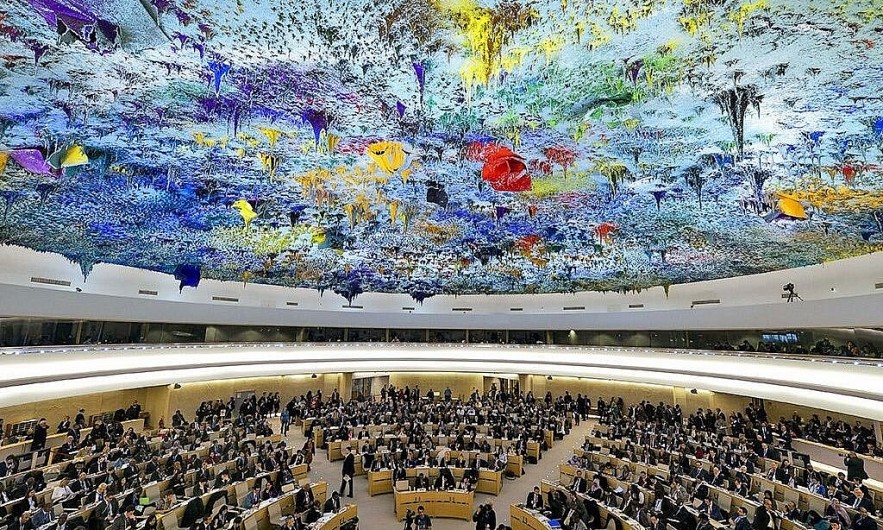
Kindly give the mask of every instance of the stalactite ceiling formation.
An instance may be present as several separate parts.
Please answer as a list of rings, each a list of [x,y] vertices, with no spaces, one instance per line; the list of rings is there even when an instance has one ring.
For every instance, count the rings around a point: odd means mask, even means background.
[[[331,290],[351,300],[363,291],[407,293],[419,301],[436,294],[560,292],[639,289],[790,268],[879,251],[883,240],[883,0],[388,0],[6,0],[0,14],[0,243],[60,254],[80,264],[86,276],[97,262],[168,272],[184,287],[206,278]]]

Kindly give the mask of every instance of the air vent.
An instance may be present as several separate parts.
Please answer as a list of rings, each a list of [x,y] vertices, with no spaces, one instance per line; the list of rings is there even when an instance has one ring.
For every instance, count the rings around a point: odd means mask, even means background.
[[[644,304],[629,304],[628,308],[634,309],[639,308],[643,308],[644,306]]]
[[[227,297],[221,296],[213,296],[212,299],[214,301],[227,302],[236,303],[240,302],[238,298]]]
[[[513,307],[509,309],[511,310],[509,311],[514,312],[519,312],[523,311],[523,308],[519,307]]]
[[[156,296],[158,295],[158,291],[154,290],[146,290],[142,289],[138,291],[139,296],[140,295],[152,296]]]
[[[704,305],[719,304],[721,300],[717,299],[709,299],[707,300],[698,300],[692,301],[691,305],[693,306]]]
[[[781,296],[781,298],[786,299],[790,296],[792,296],[788,293],[783,293]],[[797,298],[798,296],[798,294],[795,290],[794,297]]]
[[[875,289],[883,289],[883,282],[879,283],[876,283],[875,285]]]
[[[453,311],[467,312],[471,312],[472,310],[472,308],[463,307],[457,308],[456,307],[451,309]]]
[[[403,309],[401,310],[406,311],[414,311],[415,309],[415,307],[405,306],[401,308]]]
[[[62,286],[67,287],[71,286],[71,282],[62,280],[38,277],[31,277],[30,280],[33,283]]]
[[[350,305],[342,305],[342,308],[353,309],[363,309],[363,306],[361,305],[354,305],[348,304]]]
[[[299,304],[298,302],[288,301],[286,302],[286,306],[298,306]]]
[[[585,310],[585,306],[566,306],[568,307],[563,307],[563,311],[578,311]]]

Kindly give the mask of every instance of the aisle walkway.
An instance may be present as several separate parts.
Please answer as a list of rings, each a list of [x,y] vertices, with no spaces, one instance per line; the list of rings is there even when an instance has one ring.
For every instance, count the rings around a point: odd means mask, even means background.
[[[545,452],[542,459],[537,465],[525,464],[526,474],[515,480],[504,480],[500,496],[476,494],[474,508],[480,503],[493,502],[498,523],[508,524],[509,516],[509,506],[514,503],[524,502],[529,492],[543,479],[558,479],[558,464],[572,456],[574,446],[581,446],[583,440],[596,421],[583,421],[562,441],[556,443],[551,450]],[[344,504],[354,501],[358,506],[360,530],[395,530],[403,528],[403,523],[396,520],[394,514],[394,499],[392,494],[386,494],[373,497],[368,496],[366,477],[360,476],[355,478],[354,491],[354,499],[343,497]],[[313,482],[324,480],[328,482],[330,491],[340,487],[342,461],[328,462],[325,451],[317,450],[309,477]],[[474,523],[458,520],[434,518],[433,523],[433,530],[471,530],[475,527]],[[288,441],[294,448],[300,448],[305,441],[299,427],[293,427],[289,433]]]

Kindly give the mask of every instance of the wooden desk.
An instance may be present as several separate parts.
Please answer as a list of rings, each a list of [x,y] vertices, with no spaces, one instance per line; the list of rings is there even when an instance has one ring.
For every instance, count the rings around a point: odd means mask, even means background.
[[[510,507],[510,524],[513,530],[552,530],[548,518],[533,510],[529,510],[525,508],[520,504],[512,504]]]
[[[243,521],[240,530],[270,530],[271,525],[277,525],[281,516],[294,514],[295,500],[299,489],[295,489],[269,501],[265,501],[242,514]],[[343,523],[355,516],[355,511],[348,508],[327,519],[323,525],[315,527],[330,530],[338,530]],[[324,504],[327,491],[327,482],[321,482],[309,485],[315,498]],[[166,516],[162,517],[163,530],[174,530],[177,526],[180,516],[171,511],[172,518],[168,521],[169,526],[166,526]]]
[[[609,507],[599,501],[595,501],[598,507],[601,518],[600,524],[602,528],[606,527],[610,518],[616,519],[619,523],[618,527],[622,530],[644,530],[643,526],[633,519],[627,516],[618,509]],[[562,485],[545,480],[542,480],[540,485],[542,494],[548,494],[549,491],[556,490],[562,490],[571,495],[576,495],[583,499],[590,498],[584,494],[574,494]]]
[[[339,530],[348,522],[358,515],[357,505],[351,504],[342,507],[340,511],[334,514],[327,519],[324,516],[315,523],[314,530]]]
[[[502,471],[494,471],[487,469],[481,469],[479,472],[479,477],[475,489],[478,493],[486,493],[498,496],[502,488]]]
[[[368,491],[370,496],[388,493],[392,493],[393,491],[392,477],[393,473],[392,470],[387,469],[373,472],[371,471],[367,472],[368,484]]]
[[[432,517],[461,519],[468,521],[472,519],[472,506],[474,498],[474,493],[460,490],[442,491],[420,491],[395,491],[395,514],[398,520],[404,520],[408,508],[416,514],[418,506],[424,506],[425,512]]]
[[[308,465],[305,463],[296,465],[290,466],[290,470],[293,476],[298,483],[303,479],[308,477]]]
[[[519,455],[511,455],[507,455],[507,463],[506,470],[511,473],[517,478],[522,476],[523,472],[523,456]]]
[[[539,442],[533,441],[527,441],[527,456],[533,458],[537,463],[541,457],[541,447]]]
[[[479,493],[485,493],[498,496],[502,488],[502,471],[495,471],[488,469],[480,469],[477,483],[475,485],[475,491]],[[406,469],[406,475],[410,484],[414,486],[414,481],[420,473],[429,478],[432,485],[439,474],[439,468],[435,467],[417,467]],[[461,480],[466,470],[462,468],[448,466],[455,480]]]
[[[359,453],[361,446],[361,440],[349,440],[345,441],[329,441],[327,444],[327,448],[326,452],[328,460],[331,462],[344,459],[343,448],[348,447],[355,453]],[[318,443],[316,447],[319,447]]]
[[[311,417],[309,418],[304,418],[301,423],[302,433],[304,436],[312,427],[312,425],[316,418]]]

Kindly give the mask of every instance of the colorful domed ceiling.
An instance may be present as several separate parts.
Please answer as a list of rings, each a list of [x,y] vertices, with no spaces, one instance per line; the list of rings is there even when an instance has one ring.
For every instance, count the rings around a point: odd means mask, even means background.
[[[0,242],[65,255],[88,271],[99,262],[173,273],[182,287],[196,285],[203,278],[314,288],[336,292],[350,299],[365,291],[408,293],[418,300],[437,294],[567,292],[586,290],[626,290],[766,272],[883,250],[883,2],[877,0],[348,0],[7,0],[0,8]]]

